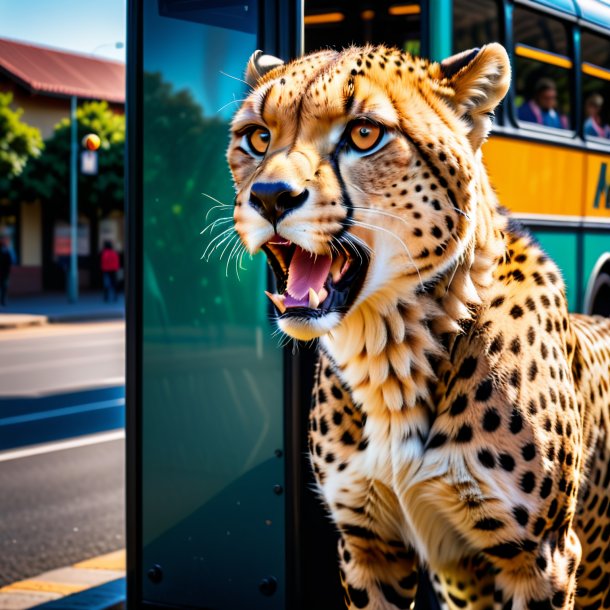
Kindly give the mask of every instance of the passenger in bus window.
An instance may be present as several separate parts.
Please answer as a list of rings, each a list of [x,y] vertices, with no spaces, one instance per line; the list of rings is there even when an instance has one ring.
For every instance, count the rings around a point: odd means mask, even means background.
[[[610,127],[602,122],[603,121],[601,113],[604,101],[603,97],[598,93],[593,93],[586,98],[585,105],[585,115],[584,132],[585,136],[591,136],[605,138],[610,138]]]
[[[553,80],[545,77],[538,80],[535,87],[533,98],[523,103],[518,110],[518,116],[519,120],[560,129],[568,129],[569,125],[566,117],[557,112],[557,88]]]

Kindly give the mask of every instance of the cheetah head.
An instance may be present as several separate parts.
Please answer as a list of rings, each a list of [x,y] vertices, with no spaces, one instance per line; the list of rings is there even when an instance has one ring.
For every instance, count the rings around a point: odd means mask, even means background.
[[[480,165],[479,150],[491,126],[490,115],[507,91],[511,71],[505,50],[496,43],[460,54],[440,63],[432,63],[384,46],[321,51],[286,64],[257,50],[250,60],[246,75],[252,90],[234,117],[228,159],[236,186],[234,217],[236,231],[251,254],[263,249],[277,280],[277,293],[268,295],[277,309],[279,328],[292,337],[306,341],[329,332],[358,307],[394,307],[399,297],[414,293],[456,265],[473,239],[477,203],[476,186]]]

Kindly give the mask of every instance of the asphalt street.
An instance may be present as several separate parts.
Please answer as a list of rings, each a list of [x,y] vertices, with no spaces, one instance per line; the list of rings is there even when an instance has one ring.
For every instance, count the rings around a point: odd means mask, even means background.
[[[0,586],[101,554],[122,548],[125,544],[124,522],[124,442],[119,431],[96,436],[72,439],[69,443],[92,442],[96,443],[60,450],[57,443],[0,453]],[[45,453],[21,456],[33,450]]]
[[[28,397],[54,393],[63,393],[93,387],[123,386],[125,365],[124,348],[124,321],[72,324],[58,324],[22,329],[0,331],[0,398],[11,397]]]
[[[124,547],[124,365],[124,321],[60,324],[0,331],[0,586]]]
[[[124,427],[124,323],[120,321],[79,324],[59,324],[0,332],[0,451],[23,446]]]

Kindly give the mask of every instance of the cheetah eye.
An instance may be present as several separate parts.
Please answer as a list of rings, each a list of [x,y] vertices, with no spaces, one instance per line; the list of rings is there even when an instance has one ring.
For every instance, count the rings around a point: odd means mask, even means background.
[[[380,141],[384,134],[384,129],[380,126],[368,120],[358,120],[349,127],[348,136],[348,144],[354,149],[359,152],[364,152],[371,151]]]
[[[264,155],[269,145],[270,139],[270,131],[261,127],[257,127],[247,133],[245,137],[248,147],[253,154],[258,155]]]

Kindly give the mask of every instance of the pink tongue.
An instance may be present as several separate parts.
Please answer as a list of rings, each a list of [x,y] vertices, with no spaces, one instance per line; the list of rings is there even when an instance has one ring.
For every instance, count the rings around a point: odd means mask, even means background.
[[[297,246],[292,257],[289,268],[287,289],[287,293],[291,296],[300,301],[305,299],[308,295],[309,288],[313,288],[316,293],[320,291],[329,273],[332,262],[332,257],[324,255],[315,255]]]

